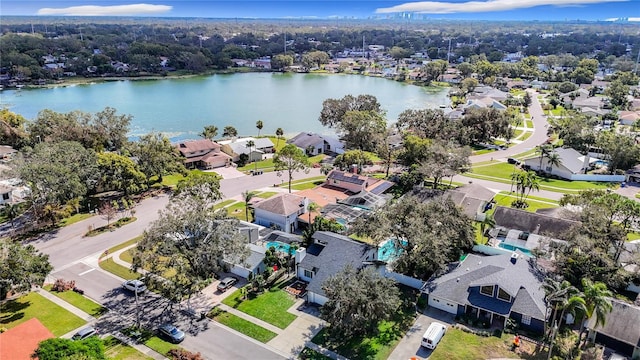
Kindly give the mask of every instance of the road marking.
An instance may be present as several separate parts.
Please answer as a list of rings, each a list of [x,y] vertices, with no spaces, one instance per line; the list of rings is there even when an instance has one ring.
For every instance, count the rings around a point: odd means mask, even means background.
[[[95,270],[96,270],[95,268],[91,268],[91,269],[85,271],[79,274],[78,276],[82,276]]]

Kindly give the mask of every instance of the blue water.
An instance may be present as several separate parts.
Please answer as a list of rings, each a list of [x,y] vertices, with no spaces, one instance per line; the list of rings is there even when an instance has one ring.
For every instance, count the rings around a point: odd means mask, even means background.
[[[395,259],[399,257],[402,253],[404,249],[396,247],[395,241],[391,240],[388,240],[380,245],[379,244],[378,253],[378,260],[385,261],[390,261]],[[401,242],[405,245],[408,243],[405,241]]]
[[[504,244],[506,243],[501,242],[498,246],[504,249],[512,251],[516,250],[516,249],[522,252],[526,255],[530,257],[532,257],[531,251],[529,249],[518,247],[513,246],[509,244]]]
[[[277,251],[282,253],[289,254],[291,250],[291,245],[289,244],[277,241],[271,241],[266,244],[267,249],[269,249],[273,247]]]
[[[598,160],[594,162],[595,165],[600,166],[608,166],[609,164],[609,162],[604,160]]]

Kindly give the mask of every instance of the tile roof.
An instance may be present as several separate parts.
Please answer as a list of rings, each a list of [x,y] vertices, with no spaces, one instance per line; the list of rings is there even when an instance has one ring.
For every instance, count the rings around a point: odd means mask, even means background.
[[[374,260],[375,254],[375,247],[352,239],[348,237],[330,232],[324,231],[316,231],[313,236],[315,243],[307,249],[307,254],[300,263],[300,266],[309,270],[315,270],[315,274],[307,287],[308,290],[324,296],[324,292],[322,288],[323,283],[330,277],[341,271],[348,265],[357,269],[362,267],[364,261]]]
[[[293,194],[284,193],[262,201],[254,205],[254,209],[259,209],[276,214],[287,216],[300,211],[301,208],[303,207],[304,197]]]
[[[219,149],[221,146],[208,139],[200,139],[196,140],[188,140],[183,142],[179,142],[177,146],[182,154],[189,153],[198,152],[202,151]]]
[[[511,254],[484,256],[471,254],[453,270],[426,283],[422,290],[439,298],[446,299],[460,304],[477,306],[501,314],[508,314],[511,310],[539,319],[545,319],[544,291],[540,288],[544,277],[533,267],[533,263],[521,255],[513,262]],[[476,288],[483,285],[496,285],[515,297],[514,301],[511,303],[479,294]]]
[[[23,323],[12,328],[0,334],[0,359],[31,359],[31,355],[37,349],[40,342],[55,337],[37,318],[33,318]]]

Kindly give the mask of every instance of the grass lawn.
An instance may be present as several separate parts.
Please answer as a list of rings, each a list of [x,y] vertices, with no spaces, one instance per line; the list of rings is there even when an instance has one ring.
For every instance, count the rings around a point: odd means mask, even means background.
[[[278,335],[277,334],[251,322],[230,313],[216,309],[215,309],[210,313],[210,317],[224,325],[229,327],[246,335],[261,342],[266,343]]]
[[[627,234],[627,237],[628,241],[631,241],[640,239],[640,233],[636,232],[631,232]]]
[[[507,334],[503,334],[501,338],[495,337],[482,337],[474,334],[463,332],[461,329],[450,328],[430,356],[430,360],[481,360],[495,358],[518,358],[536,360],[541,360],[546,359],[546,353],[537,352],[533,345],[527,342],[523,342],[518,354],[516,354],[510,350],[513,335]]]
[[[227,212],[230,217],[232,217],[236,218],[240,220],[247,221],[251,222],[253,220],[248,220],[246,217],[245,205],[244,202],[238,202],[226,207]],[[249,215],[249,219],[251,219],[251,211],[248,212]]]
[[[247,300],[242,300],[242,295],[239,289],[222,301],[224,304],[262,320],[280,328],[285,329],[289,324],[295,320],[296,316],[286,311],[295,303],[292,296],[279,287],[274,287],[257,296],[253,294],[249,295]]]
[[[513,139],[517,139],[523,134],[524,130],[519,129],[515,129],[513,135]]]
[[[531,196],[525,200],[529,205],[525,210],[529,212],[534,212],[539,209],[548,208],[554,208],[559,206],[557,202],[553,200],[548,199],[544,199],[545,202],[534,200],[537,198]],[[513,195],[510,195],[506,192],[501,192],[494,197],[497,206],[510,207],[512,202],[516,200],[515,192]],[[490,211],[491,215],[495,208]],[[542,199],[541,197],[536,199]]]
[[[537,152],[538,151],[534,148],[519,154],[517,154],[513,156],[512,157],[516,159],[522,159],[530,157],[536,154]]]
[[[129,280],[141,278],[142,274],[135,272],[133,272],[128,268],[115,263],[113,259],[109,258],[99,262],[99,266],[104,270],[124,279]]]
[[[323,154],[319,154],[308,158],[309,163],[314,164],[319,163],[328,155]]]
[[[177,184],[180,180],[184,180],[185,178],[182,174],[176,173],[177,174],[172,174],[163,176],[162,185],[172,187],[177,185]],[[197,169],[193,169],[188,171],[191,173],[203,173],[203,171]],[[158,180],[152,177],[150,180],[151,183]],[[214,173],[210,173],[215,175],[217,175]]]
[[[378,325],[379,333],[372,336],[360,336],[347,339],[342,339],[339,344],[332,341],[328,336],[327,328],[320,331],[311,341],[328,349],[335,351],[341,355],[353,359],[387,359],[393,350],[406,333],[412,324],[415,318],[415,306],[408,306],[396,314],[392,320],[388,321],[383,321]]]
[[[476,150],[472,151],[472,155],[480,155],[496,151],[492,149],[482,149],[480,150]]]
[[[532,120],[528,119],[525,120],[527,128],[532,129],[534,128],[534,124]]]
[[[324,183],[326,181],[324,180],[315,180],[317,181],[303,182],[305,183],[292,184],[291,189],[294,190],[301,190],[312,189]],[[288,189],[288,184],[286,183],[280,186],[283,187],[287,187]]]
[[[245,172],[247,172],[251,170],[257,170],[255,169],[266,171],[273,171],[274,167],[273,158],[268,158],[270,159],[267,159],[255,162],[249,163],[242,167],[238,167],[237,170]]]
[[[282,149],[286,144],[286,138],[282,137],[281,136],[279,140],[276,136],[265,136],[268,138],[272,141],[276,150],[276,152]]]
[[[163,355],[167,355],[169,351],[175,348],[180,348],[180,346],[173,344],[162,339],[156,336],[152,336],[144,342],[144,346],[145,345],[150,348]]]
[[[141,240],[142,239],[142,235],[136,237],[126,241],[122,243],[112,247],[107,250],[107,254],[104,254],[100,256],[103,257],[109,253],[111,253],[115,252],[119,250],[135,244]]]
[[[573,192],[586,189],[607,189],[610,185],[607,183],[602,183],[582,181],[570,181],[546,178],[538,177],[541,189],[559,192]],[[464,174],[470,177],[474,177],[487,179],[505,183],[511,183],[511,174],[520,170],[514,165],[506,163],[500,163],[488,166],[472,167],[472,172]]]
[[[322,175],[320,176],[318,176],[306,178],[295,180],[292,181],[292,185],[297,184],[305,183],[310,182],[319,181],[317,180],[322,180],[322,181],[326,180],[326,176]]]
[[[105,347],[105,354],[108,360],[149,360],[154,359],[141,353],[134,348],[128,345],[123,343],[119,340],[111,336],[104,339],[103,338],[103,342]]]
[[[60,221],[60,226],[62,227],[70,225],[92,217],[95,214],[87,213],[79,213],[81,214],[76,214],[66,218]]]
[[[120,254],[120,259],[126,262],[131,263],[133,262],[132,251],[132,249],[128,249],[130,250],[125,251]]]
[[[54,295],[66,301],[72,305],[93,316],[97,318],[106,313],[108,309],[104,307],[90,299],[71,290],[60,292],[51,291],[52,285],[47,285],[43,288],[48,291]]]
[[[37,318],[40,322],[56,336],[61,336],[85,324],[85,321],[37,293],[32,292],[15,300],[11,300],[0,305],[0,327],[4,327],[8,329],[12,328],[24,322],[33,318]]]
[[[223,208],[227,206],[236,202],[238,201],[231,199],[227,199],[229,200],[225,200],[219,203],[214,205],[214,208],[215,210]]]
[[[526,140],[533,135],[533,132],[531,131],[527,131],[529,132],[525,132],[518,140],[520,141],[524,141]]]
[[[279,193],[277,192],[273,192],[265,191],[267,192],[262,192],[255,194],[255,196],[260,198],[267,199]]]

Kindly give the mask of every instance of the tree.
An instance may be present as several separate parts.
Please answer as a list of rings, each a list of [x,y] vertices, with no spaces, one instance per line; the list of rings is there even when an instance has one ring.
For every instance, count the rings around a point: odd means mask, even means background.
[[[255,170],[257,170],[257,162],[254,161],[256,160],[251,160],[252,156],[251,158],[252,149],[255,145],[255,142],[252,140],[248,140],[245,144],[245,145],[249,150],[249,160],[255,162]]]
[[[255,192],[251,191],[246,191],[241,193],[244,200],[245,210],[245,217],[246,221],[250,221],[249,218],[249,209],[250,203],[253,198],[256,194]]]
[[[629,94],[630,89],[628,85],[624,84],[621,80],[613,80],[605,90],[605,95],[609,96],[612,105],[622,110],[626,110],[628,106],[629,102],[627,98]]]
[[[1,208],[0,211],[1,214],[10,221],[12,229],[14,228],[14,222],[17,217],[21,214],[22,206],[22,204],[18,203],[4,203]]]
[[[496,224],[493,215],[487,213],[484,218],[482,222],[480,222],[480,229],[483,236],[486,235],[488,241],[489,237],[489,230],[495,227]]]
[[[372,165],[373,163],[369,154],[361,150],[349,150],[341,154],[336,157],[333,165],[341,170],[349,170],[352,165],[357,165],[357,169],[359,173],[360,173],[365,165]]]
[[[281,138],[284,134],[284,133],[283,129],[279,127],[279,128],[276,129],[276,134],[277,140],[276,149],[279,145],[279,142]]]
[[[159,218],[145,231],[134,252],[132,269],[147,269],[147,284],[151,289],[156,289],[165,297],[175,303],[188,299],[208,285],[215,273],[222,270],[225,259],[239,263],[243,262],[247,255],[244,239],[237,230],[237,220],[223,217],[220,212],[215,212],[208,206],[208,202],[189,195],[194,192],[185,190],[182,196],[175,197],[160,214]]]
[[[393,134],[393,132],[389,127],[386,132],[382,142],[378,147],[376,153],[381,158],[383,167],[385,168],[385,178],[389,177],[390,168],[394,165],[398,156],[399,151],[390,143],[390,138]]]
[[[288,175],[288,185],[289,193],[291,193],[291,182],[293,179],[294,172],[300,171],[309,172],[309,166],[308,159],[305,155],[304,152],[292,144],[287,144],[278,152],[276,154],[273,159],[275,172],[276,171],[280,177],[282,172],[286,171]]]
[[[308,228],[303,231],[302,236],[305,242],[305,246],[311,246],[313,243],[313,234],[317,231],[328,231],[336,233],[340,233],[344,230],[344,226],[339,223],[334,219],[328,219],[321,216],[316,216],[313,222],[309,226]]]
[[[110,222],[115,218],[117,211],[117,210],[109,201],[102,203],[98,209],[99,214],[103,216],[103,217],[107,222],[107,228],[110,228]]]
[[[214,140],[218,133],[218,127],[214,125],[208,125],[210,126],[205,126],[203,130],[200,134],[200,136],[206,139],[208,139],[212,141]]]
[[[468,62],[464,62],[459,64],[456,67],[460,72],[463,77],[465,79],[469,77],[474,71],[474,66]]]
[[[626,134],[621,134],[614,131],[602,131],[598,133],[596,140],[596,146],[602,149],[608,160],[608,164],[607,168],[610,173],[615,174],[618,169],[625,170],[634,166],[640,159],[640,147],[637,146],[634,139]]]
[[[470,167],[469,157],[472,151],[467,147],[462,147],[452,144],[444,144],[439,141],[435,141],[428,147],[426,158],[421,161],[418,171],[424,176],[432,179],[432,185],[435,190],[444,177],[451,176],[464,171]]]
[[[323,318],[330,324],[329,331],[333,338],[344,341],[355,336],[367,335],[376,333],[380,322],[391,318],[399,308],[401,304],[400,293],[393,280],[381,276],[375,269],[370,267],[358,270],[348,266],[339,273],[327,279],[322,286],[328,300],[321,309]]]
[[[337,132],[345,142],[347,148],[368,151],[375,151],[377,147],[382,141],[387,126],[386,119],[383,114],[375,111],[347,111],[343,117],[340,123],[336,128]]]
[[[521,171],[515,172],[511,175],[512,182],[515,183],[517,191],[517,200],[512,204],[516,207],[523,208],[528,206],[526,200],[532,190],[539,191],[539,187],[540,183],[538,178],[533,171]]]
[[[32,285],[41,285],[46,277],[51,272],[52,268],[48,261],[49,255],[42,254],[31,245],[23,246],[21,243],[12,241],[9,239],[2,239],[0,242],[0,299],[5,299],[8,292],[13,291],[17,292],[26,291],[30,289]]]
[[[25,129],[26,119],[22,116],[11,111],[6,108],[0,109],[0,143],[15,147],[19,147],[23,143],[27,136]]]
[[[293,65],[293,61],[294,61],[293,57],[290,55],[278,54],[271,58],[271,67],[276,70],[282,71],[283,70],[287,67]]]
[[[395,242],[395,247],[402,250],[400,256],[392,263],[394,271],[418,278],[427,279],[435,272],[442,269],[450,262],[459,260],[462,254],[469,251],[474,243],[474,233],[470,218],[446,196],[440,197],[424,202],[414,196],[405,196],[372,213],[368,218],[358,218],[350,228],[349,232],[363,236],[367,236],[377,243],[391,239]]]
[[[320,123],[324,126],[335,128],[339,127],[348,111],[371,111],[379,113],[383,113],[382,112],[378,99],[371,95],[360,95],[356,97],[351,95],[347,95],[341,99],[326,99],[323,103],[323,107],[319,119]]]
[[[539,169],[542,170],[542,163],[544,159],[545,158],[549,156],[549,155],[553,150],[553,146],[548,144],[544,144],[537,146],[536,151],[536,152],[541,154],[540,155]]]
[[[110,190],[123,191],[125,196],[139,192],[146,189],[146,175],[139,170],[137,165],[131,158],[111,152],[97,153],[97,161],[100,178],[99,186],[104,190]]]
[[[263,126],[263,121],[259,120],[256,123],[256,127],[258,130],[258,138],[260,135],[260,133],[263,128],[264,124]]]
[[[173,146],[165,135],[157,132],[152,132],[142,136],[134,146],[132,150],[133,155],[137,157],[140,170],[145,174],[148,182],[152,177],[157,176],[159,182],[163,182],[163,176],[172,173],[179,173],[186,174],[186,169],[177,148]]]
[[[34,351],[34,356],[41,360],[77,359],[106,360],[104,345],[101,339],[94,336],[80,341],[74,341],[70,339],[56,338],[47,339],[39,343],[38,348]]]
[[[474,91],[474,90],[478,85],[478,80],[474,78],[466,78],[461,81],[460,85],[460,89],[461,89],[464,95],[467,95]]]
[[[223,132],[223,137],[237,137],[238,135],[237,129],[235,127],[231,126],[225,126]]]
[[[329,63],[330,58],[326,52],[322,51],[312,51],[307,53],[303,54],[302,59],[302,63],[305,68],[310,69],[314,67],[320,68],[321,65]]]
[[[422,69],[426,77],[427,84],[429,84],[433,81],[436,81],[441,75],[445,73],[448,65],[446,61],[438,59],[439,60],[434,60],[427,63]]]
[[[178,182],[173,192],[172,198],[193,198],[203,203],[208,207],[212,205],[217,201],[221,199],[223,195],[220,188],[219,176],[213,173],[196,172],[192,172]]]
[[[554,166],[559,166],[562,162],[560,155],[555,151],[552,151],[547,157],[547,162],[549,166],[549,173],[551,173]]]
[[[593,282],[586,278],[582,278],[582,284],[586,311],[583,317],[586,321],[591,318],[595,313],[596,319],[596,326],[604,326],[606,322],[606,314],[612,311],[612,305],[610,299],[614,294],[607,288],[606,284],[599,282]],[[579,343],[586,328],[585,324],[581,324],[578,342]]]
[[[474,143],[481,143],[490,142],[492,138],[497,137],[507,138],[510,134],[510,120],[508,114],[492,108],[480,108],[478,109],[471,109],[466,112],[461,121],[461,125],[465,128],[468,140]],[[463,145],[468,144],[463,141],[458,141]]]
[[[393,46],[389,51],[389,55],[396,60],[400,60],[402,59],[407,58],[413,53],[412,49],[407,49],[397,46]]]

